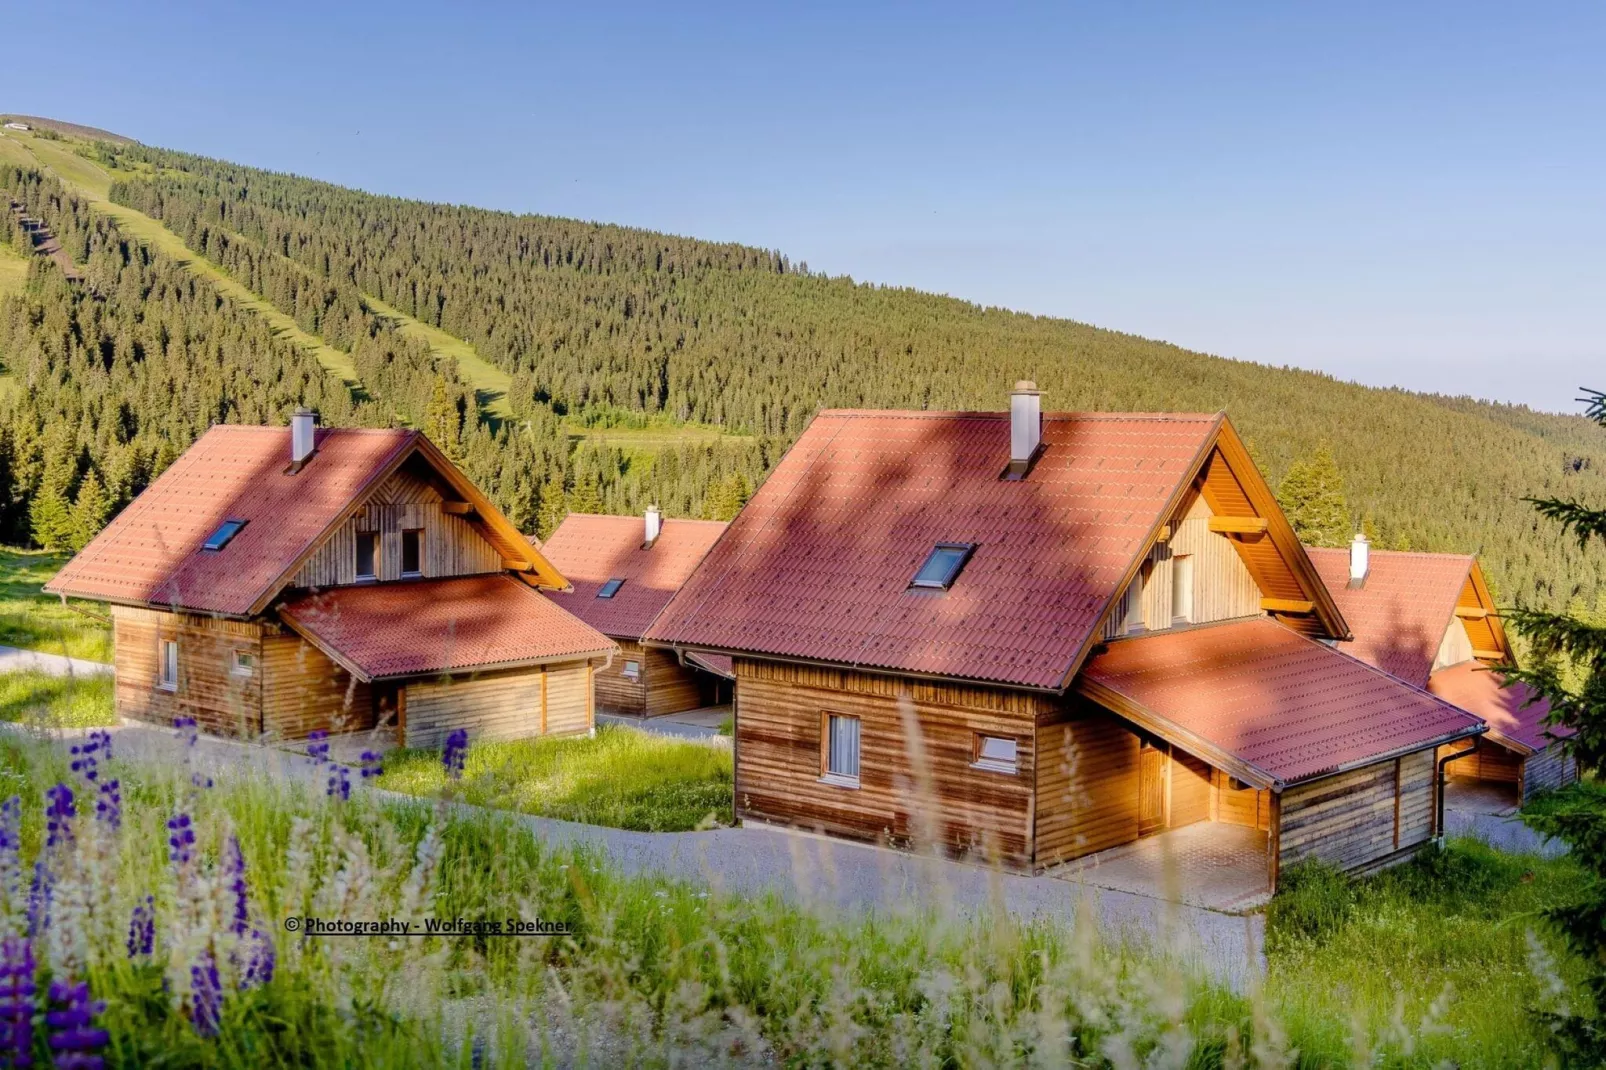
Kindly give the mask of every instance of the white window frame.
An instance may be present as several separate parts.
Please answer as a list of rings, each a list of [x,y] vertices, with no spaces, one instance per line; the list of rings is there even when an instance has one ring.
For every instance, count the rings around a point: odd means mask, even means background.
[[[862,720],[859,716],[821,711],[820,782],[836,786],[855,789],[860,787],[860,775],[862,771]],[[842,761],[843,766],[852,765],[852,772],[832,768],[836,737],[839,725],[844,732],[849,721],[853,726],[852,762]]]
[[[625,660],[621,672],[624,677],[633,681],[639,681],[641,674],[640,662],[636,660]]]
[[[977,732],[973,738],[973,757],[971,768],[978,770],[1010,775],[1019,775],[1019,741],[1017,737],[991,735]],[[1007,743],[1012,748],[1013,758],[1007,759],[986,755],[988,742]]]
[[[1172,559],[1171,623],[1193,623],[1195,608],[1195,578],[1194,561],[1192,555],[1176,555]]]
[[[256,657],[255,652],[241,649],[233,649],[231,656],[231,663],[230,672],[232,676],[246,678],[254,676],[256,672]],[[242,664],[242,658],[247,660]]]
[[[157,688],[165,691],[176,692],[178,684],[178,643],[176,639],[161,638],[158,645],[158,669]]]

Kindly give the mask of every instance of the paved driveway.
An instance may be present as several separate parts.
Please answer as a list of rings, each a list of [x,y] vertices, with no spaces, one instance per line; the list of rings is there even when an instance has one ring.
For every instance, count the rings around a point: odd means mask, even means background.
[[[61,676],[80,675],[110,675],[114,670],[110,664],[8,646],[0,646],[0,673],[33,670]]]

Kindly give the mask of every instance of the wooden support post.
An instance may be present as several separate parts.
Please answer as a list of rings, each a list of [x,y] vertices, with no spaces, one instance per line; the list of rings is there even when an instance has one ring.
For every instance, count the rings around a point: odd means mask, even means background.
[[[1275,895],[1280,874],[1280,838],[1281,794],[1274,791],[1271,795],[1268,835],[1268,871],[1269,891]]]

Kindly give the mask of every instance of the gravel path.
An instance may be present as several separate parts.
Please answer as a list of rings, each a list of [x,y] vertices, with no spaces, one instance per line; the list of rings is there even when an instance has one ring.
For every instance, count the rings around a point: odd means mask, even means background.
[[[34,670],[60,676],[77,675],[105,675],[113,672],[113,666],[109,664],[37,651],[0,645],[0,673]]]
[[[1241,991],[1264,972],[1264,921],[1261,915],[1234,916],[1131,893],[1094,888],[1057,877],[1024,875],[785,830],[751,827],[680,833],[642,833],[510,813],[550,845],[579,845],[598,850],[625,874],[658,874],[738,895],[771,891],[830,917],[936,905],[964,915],[996,904],[1024,919],[1041,918],[1070,922],[1080,908],[1092,911],[1108,937],[1173,956]],[[219,779],[248,775],[313,782],[315,775],[303,755],[275,748],[202,737],[193,756],[197,770]],[[116,758],[170,765],[182,760],[182,745],[172,730],[134,723],[114,728]],[[416,802],[414,797],[367,787],[392,800]],[[50,734],[59,740],[78,738],[83,731],[64,730]]]

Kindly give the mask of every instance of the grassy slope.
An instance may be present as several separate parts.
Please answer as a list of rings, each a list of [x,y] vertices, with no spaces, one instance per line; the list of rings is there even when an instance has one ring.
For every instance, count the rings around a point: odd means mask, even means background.
[[[113,705],[113,678],[109,676],[60,676],[34,671],[0,673],[0,720],[43,728],[83,728],[118,724]]]
[[[472,345],[435,327],[428,325],[365,293],[363,299],[375,313],[396,322],[401,334],[421,340],[436,354],[453,358],[462,377],[475,389],[481,409],[497,420],[511,417],[506,397],[512,380],[508,374],[482,358]]]
[[[63,605],[58,597],[42,593],[41,588],[65,562],[67,554],[0,548],[0,644],[109,663],[112,659],[112,639],[104,605],[77,601]]]
[[[114,177],[135,177],[133,171],[112,176],[103,168],[55,142],[30,138],[24,143],[35,161],[86,197],[95,209],[114,219],[127,234],[177,261],[236,303],[265,319],[277,335],[288,337],[303,348],[311,351],[325,369],[355,387],[359,380],[348,355],[326,344],[322,339],[300,328],[293,319],[251,292],[216,265],[195,254],[183,241],[159,222],[142,213],[109,201],[107,196]]]

